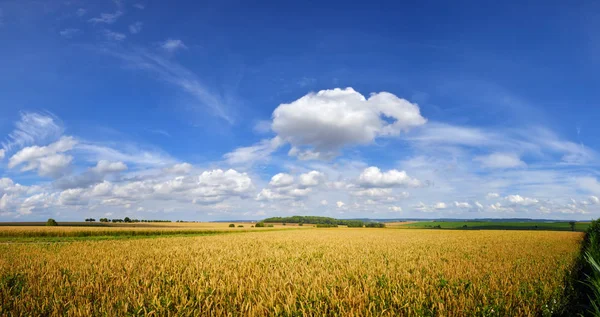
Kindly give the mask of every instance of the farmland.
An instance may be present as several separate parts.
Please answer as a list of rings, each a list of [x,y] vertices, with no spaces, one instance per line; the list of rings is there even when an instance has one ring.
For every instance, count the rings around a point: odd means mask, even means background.
[[[432,228],[447,229],[476,230],[537,230],[560,231],[573,231],[569,223],[570,222],[555,222],[533,221],[520,222],[514,221],[437,221],[419,221],[417,222],[405,223],[399,222],[387,225],[392,227],[409,229],[410,228],[425,229]],[[589,227],[590,223],[588,222],[577,222],[575,225],[574,231],[584,232]]]
[[[322,229],[309,227],[225,228],[228,224],[216,224],[216,228],[203,227],[216,233],[208,235],[158,236],[142,239],[69,241],[62,243],[0,243],[0,315],[186,315],[358,315],[445,315],[449,316],[476,315],[553,315],[565,306],[564,285],[565,273],[578,255],[582,234],[577,232],[466,230],[405,230],[370,228],[340,228]]]

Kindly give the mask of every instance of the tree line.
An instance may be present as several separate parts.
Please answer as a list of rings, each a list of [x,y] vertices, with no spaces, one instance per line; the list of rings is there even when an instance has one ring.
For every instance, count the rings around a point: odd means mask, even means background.
[[[109,222],[116,223],[140,223],[140,222],[144,223],[153,222],[151,223],[162,222],[173,222],[170,220],[154,220],[136,219],[132,219],[128,217],[126,217],[122,219],[118,219],[100,218],[99,221],[101,222],[105,222],[105,223]],[[93,218],[86,218],[85,221],[88,222],[94,222],[97,220]]]
[[[367,222],[360,220],[353,220],[339,219],[327,217],[317,216],[292,216],[288,217],[271,217],[262,221],[268,223],[293,223],[301,225],[302,224],[314,224],[318,227],[336,227],[340,225],[351,227],[360,227],[381,228],[385,227],[385,223],[375,222]]]

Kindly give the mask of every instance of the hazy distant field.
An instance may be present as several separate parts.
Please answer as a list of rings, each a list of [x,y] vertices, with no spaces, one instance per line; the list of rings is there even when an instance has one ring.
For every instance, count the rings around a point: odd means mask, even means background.
[[[388,229],[350,228],[278,230],[240,231],[228,234],[124,240],[76,241],[57,243],[0,243],[0,315],[107,315],[206,315],[360,315],[442,315],[446,316],[487,315],[549,315],[562,305],[563,280],[565,272],[577,255],[582,234],[574,232],[523,231],[396,230]],[[217,231],[239,230],[226,224],[218,224]]]
[[[494,221],[420,221],[418,222],[397,222],[388,224],[388,227],[401,228],[416,228],[423,229],[432,228],[439,226],[443,229],[461,229],[484,230],[539,230],[562,231],[571,231],[571,228],[568,222],[518,222],[512,221],[508,222]],[[589,227],[590,223],[588,222],[577,222],[575,225],[575,231],[583,232]]]

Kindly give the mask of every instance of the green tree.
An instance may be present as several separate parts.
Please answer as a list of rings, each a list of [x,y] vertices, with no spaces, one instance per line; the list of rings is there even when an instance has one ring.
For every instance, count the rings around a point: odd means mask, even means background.
[[[58,224],[54,219],[50,218],[49,218],[46,223],[46,226],[58,226]]]
[[[570,221],[569,224],[572,231],[575,231],[575,227],[576,223],[575,221]]]
[[[231,228],[234,228],[235,226],[235,224],[231,223],[233,224],[229,224],[230,229]]]

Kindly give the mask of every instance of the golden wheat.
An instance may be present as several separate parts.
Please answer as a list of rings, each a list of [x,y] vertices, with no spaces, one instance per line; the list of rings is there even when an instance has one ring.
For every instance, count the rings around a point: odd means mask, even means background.
[[[549,315],[563,302],[563,277],[576,256],[582,234],[569,232],[482,231],[399,230],[389,229],[352,229],[339,228],[273,231],[208,236],[34,244],[0,244],[0,315],[98,316],[139,315],[169,316],[228,315],[251,316],[276,315],[371,315],[408,316],[439,315],[447,316],[488,315],[536,316]]]

